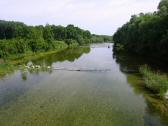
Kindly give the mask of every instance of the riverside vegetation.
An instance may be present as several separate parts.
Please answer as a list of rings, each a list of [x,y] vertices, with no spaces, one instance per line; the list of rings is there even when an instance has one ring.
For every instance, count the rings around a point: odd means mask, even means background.
[[[91,34],[90,31],[81,29],[78,27],[73,26],[75,25],[68,25],[67,27],[51,25],[47,24],[46,26],[38,25],[40,26],[29,26],[21,22],[7,21],[0,20],[0,60],[1,58],[0,65],[0,74],[4,74],[4,72],[12,70],[12,66],[21,62],[26,61],[50,54],[58,52],[63,50],[67,48],[74,48],[79,46],[97,42],[101,42],[112,41],[112,37],[110,36],[99,35]]]
[[[146,58],[151,59],[155,61],[160,61],[164,63],[164,64],[168,63],[168,11],[168,0],[161,0],[158,7],[158,11],[156,11],[153,13],[146,13],[148,14],[141,13],[138,15],[133,15],[130,20],[130,21],[125,24],[120,28],[116,32],[113,37],[114,43],[114,51],[117,52],[123,52],[139,55]],[[168,81],[166,75],[161,75],[156,72],[152,72],[148,67],[141,67],[140,70],[145,79],[145,86],[151,90],[158,93],[162,96],[167,90],[168,85]]]
[[[92,35],[88,30],[84,30],[74,26],[75,25],[68,25],[67,27],[51,25],[47,24],[46,26],[39,25],[41,26],[28,26],[23,23],[19,22],[7,21],[2,21],[1,19],[0,24],[0,49],[1,47],[0,54],[0,58],[8,57],[11,55],[17,55],[34,52],[43,52],[51,50],[66,48],[67,46],[71,47],[75,47],[79,45],[82,45],[92,43],[99,41],[103,42],[104,41],[111,41],[113,37],[107,36]]]
[[[168,79],[166,75],[162,74],[161,74],[158,72],[153,72],[149,67],[145,65],[145,66],[140,67],[140,72],[144,77],[145,82],[145,86],[153,92],[157,94],[158,96],[162,98],[168,90]]]
[[[114,35],[113,37],[116,49],[118,47],[128,52],[134,53],[138,55],[140,55],[144,57],[149,57],[156,58],[159,60],[163,60],[165,63],[168,59],[164,57],[168,57],[168,9],[168,0],[162,0],[159,5],[158,7],[158,11],[157,11],[153,13],[146,13],[148,14],[141,13],[138,15],[133,15],[129,22],[125,24],[120,28],[118,30]]]

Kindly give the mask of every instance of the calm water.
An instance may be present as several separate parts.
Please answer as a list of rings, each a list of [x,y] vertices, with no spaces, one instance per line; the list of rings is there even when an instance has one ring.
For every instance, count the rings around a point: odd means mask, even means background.
[[[43,66],[51,66],[52,70],[45,67],[38,70],[17,70],[13,73],[4,77],[0,81],[0,126],[168,126],[168,110],[167,103],[158,99],[143,88],[143,81],[139,74],[136,71],[139,64],[145,63],[140,59],[134,60],[127,56],[115,57],[113,54],[112,49],[106,46],[110,44],[97,44],[90,47],[91,48],[70,49],[57,54],[55,54],[33,61],[28,62],[28,64],[33,64]],[[82,70],[80,71],[71,71],[73,70]],[[62,70],[55,70],[59,68]]]

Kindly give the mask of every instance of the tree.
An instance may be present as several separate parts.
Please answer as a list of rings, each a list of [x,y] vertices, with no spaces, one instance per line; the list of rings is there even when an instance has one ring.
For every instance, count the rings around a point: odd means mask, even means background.
[[[159,9],[157,12],[144,14],[134,15],[130,20],[130,21],[125,24],[120,28],[117,31],[114,35],[113,37],[116,49],[117,49],[117,46],[121,46],[125,49],[123,50],[140,55],[153,57],[157,58],[156,57],[160,59],[164,57],[164,56],[168,56],[168,43],[167,39],[168,33],[167,34],[168,24],[168,10],[167,12],[168,4],[168,0],[162,0],[159,5],[158,8]]]
[[[52,42],[54,39],[54,35],[52,31],[51,27],[48,23],[44,28],[43,35],[44,40],[49,41],[47,42]]]
[[[168,16],[168,0],[162,0],[159,4],[158,8],[159,10],[159,14],[162,16]]]

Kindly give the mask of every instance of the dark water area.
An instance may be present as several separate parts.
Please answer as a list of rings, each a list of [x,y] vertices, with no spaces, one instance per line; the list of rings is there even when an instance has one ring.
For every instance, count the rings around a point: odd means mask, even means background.
[[[139,65],[148,64],[148,62],[141,58],[125,55],[114,55],[111,43],[107,43],[105,44],[94,44],[89,47],[83,47],[74,49],[70,49],[35,60],[27,62],[26,65],[34,64],[33,65],[45,66],[38,69],[23,69],[17,70],[13,73],[7,75],[0,80],[0,126],[168,126],[168,106],[167,101],[161,100],[143,87],[144,80],[138,72]],[[150,65],[155,69],[154,65]]]
[[[115,61],[120,64],[120,65],[122,69],[125,65],[125,67],[130,67],[127,69],[132,69],[138,71],[139,67],[140,66],[144,65],[148,65],[151,69],[152,67],[152,70],[164,73],[166,73],[167,75],[168,71],[167,62],[164,62],[164,60],[158,60],[158,58],[149,57],[147,56],[148,57],[139,56],[133,53],[132,54],[127,52],[116,52],[113,50],[115,53],[113,53],[113,58],[117,60]],[[162,59],[166,59],[168,57],[165,57]]]

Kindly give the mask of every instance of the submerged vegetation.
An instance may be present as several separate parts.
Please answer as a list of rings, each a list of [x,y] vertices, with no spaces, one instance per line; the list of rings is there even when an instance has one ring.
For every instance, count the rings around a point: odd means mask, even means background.
[[[146,57],[154,57],[162,60],[167,63],[168,59],[164,57],[168,57],[168,0],[162,0],[159,5],[158,7],[158,11],[157,11],[153,13],[146,13],[148,14],[141,13],[138,15],[133,15],[129,22],[128,22],[118,29],[118,31],[114,34],[113,39],[115,44],[114,44],[116,48],[114,49],[121,49],[120,47],[126,51],[140,55]]]
[[[141,67],[140,68],[140,73],[143,75],[145,83],[146,88],[147,88],[153,92],[157,94],[161,97],[164,97],[165,94],[168,90],[168,77],[166,75],[162,74],[161,74],[158,72],[154,72],[146,65]]]
[[[168,118],[168,106],[167,101],[161,98],[157,98],[159,97],[154,94],[149,92],[149,89],[145,88],[143,84],[144,84],[144,80],[142,79],[140,74],[127,74],[127,79],[129,83],[133,88],[135,93],[138,94],[142,94],[146,100],[148,108],[147,111],[149,111],[151,114],[151,112],[157,114],[155,113],[159,113],[162,118]]]

